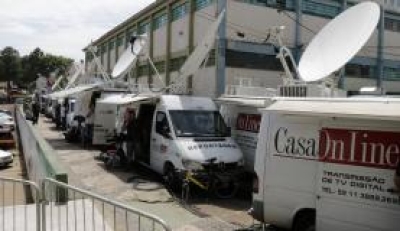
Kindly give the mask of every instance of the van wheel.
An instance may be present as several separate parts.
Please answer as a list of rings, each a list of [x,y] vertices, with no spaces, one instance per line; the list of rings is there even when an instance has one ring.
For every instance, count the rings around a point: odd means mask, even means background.
[[[177,186],[177,177],[176,175],[175,168],[171,163],[167,163],[164,168],[164,180],[167,187],[172,190],[175,190]]]
[[[308,212],[303,212],[299,214],[296,218],[295,223],[293,229],[293,231],[314,231],[316,230],[315,223],[315,212],[313,211],[306,211]]]
[[[213,189],[216,196],[221,199],[228,199],[233,198],[236,194],[239,187],[237,182],[235,182],[235,180],[230,177],[227,179],[221,179],[217,177],[213,183]]]

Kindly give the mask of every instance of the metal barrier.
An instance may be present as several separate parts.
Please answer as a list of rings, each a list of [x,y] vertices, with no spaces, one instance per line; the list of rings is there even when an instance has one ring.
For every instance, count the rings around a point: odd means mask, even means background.
[[[58,157],[55,153],[54,149],[37,133],[30,122],[25,119],[25,115],[23,111],[22,105],[17,105],[15,109],[15,115],[17,123],[17,128],[19,140],[19,145],[21,148],[24,156],[26,167],[28,173],[28,177],[38,185],[40,185],[41,180],[47,177],[50,177],[63,182],[68,182],[68,176],[64,167]],[[59,199],[65,199],[64,197]]]
[[[47,178],[42,181],[42,196],[46,200],[43,202],[42,213],[47,216],[42,216],[42,224],[43,231],[50,230],[75,230],[90,231],[94,230],[109,231],[125,231],[160,230],[171,231],[170,227],[161,219],[152,215],[146,213],[126,206],[90,192],[52,179]],[[69,200],[61,203],[58,197],[64,197],[66,194]]]
[[[0,230],[5,231],[40,231],[40,223],[41,217],[40,206],[40,191],[38,186],[33,182],[22,180],[0,177],[0,202],[1,200],[0,209]],[[34,203],[29,203],[29,198],[27,198],[27,191],[31,192],[35,198]],[[31,218],[35,215],[35,219]]]

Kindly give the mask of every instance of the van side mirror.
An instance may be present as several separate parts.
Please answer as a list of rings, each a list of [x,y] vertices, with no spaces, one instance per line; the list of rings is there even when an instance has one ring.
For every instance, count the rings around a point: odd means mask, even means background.
[[[167,138],[170,139],[172,139],[171,135],[171,131],[169,127],[167,126],[163,126],[162,129],[162,135]]]

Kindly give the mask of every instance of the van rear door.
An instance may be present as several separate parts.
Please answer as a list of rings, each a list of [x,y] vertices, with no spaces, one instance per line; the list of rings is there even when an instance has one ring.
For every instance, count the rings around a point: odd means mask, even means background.
[[[97,145],[108,144],[107,140],[112,139],[114,134],[113,131],[115,127],[115,123],[117,115],[116,114],[116,106],[114,105],[109,104],[97,103],[95,109],[94,127],[93,134],[93,145]]]

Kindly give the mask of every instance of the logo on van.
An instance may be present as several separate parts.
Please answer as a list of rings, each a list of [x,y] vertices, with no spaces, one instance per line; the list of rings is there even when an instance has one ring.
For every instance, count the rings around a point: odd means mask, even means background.
[[[380,131],[358,130],[335,129],[323,128],[320,133],[319,150],[319,160],[325,162],[337,163],[350,165],[375,167],[385,169],[395,169],[400,160],[400,133],[396,132]]]
[[[249,114],[239,113],[237,118],[236,129],[239,130],[251,132],[256,133],[258,133],[260,128],[261,119],[261,115],[255,114]]]
[[[316,139],[297,135],[291,133],[288,128],[280,127],[276,132],[274,138],[274,145],[276,156],[282,156],[295,158],[306,159],[317,159],[317,144]]]

